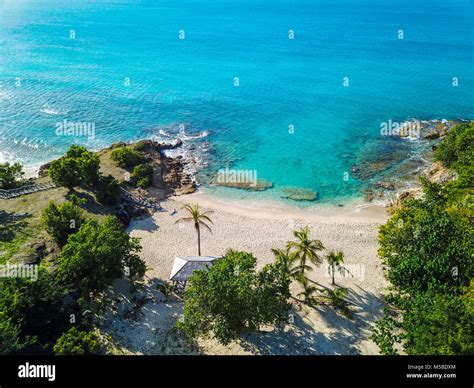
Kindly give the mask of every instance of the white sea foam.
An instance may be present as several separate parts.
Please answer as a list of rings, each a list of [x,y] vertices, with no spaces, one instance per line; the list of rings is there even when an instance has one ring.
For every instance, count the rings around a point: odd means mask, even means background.
[[[56,115],[68,113],[66,112],[61,110],[50,106],[48,105],[43,105],[42,110],[41,108],[40,112],[50,115]]]
[[[189,133],[182,129],[184,127],[180,126],[181,127],[172,127],[164,129],[162,128],[158,129],[157,134],[151,137],[155,140],[169,142],[172,144],[179,141],[182,142],[181,146],[176,148],[165,150],[164,154],[169,157],[174,158],[181,157],[184,164],[183,170],[190,175],[192,180],[197,184],[197,173],[208,166],[208,156],[209,146],[208,142],[201,141],[209,135],[209,131],[204,131],[197,133]]]

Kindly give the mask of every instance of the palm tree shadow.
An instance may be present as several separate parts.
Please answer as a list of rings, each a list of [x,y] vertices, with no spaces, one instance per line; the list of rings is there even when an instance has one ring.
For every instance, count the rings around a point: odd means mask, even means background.
[[[357,354],[356,346],[356,339],[342,332],[325,333],[319,332],[313,327],[306,323],[302,317],[298,314],[294,314],[294,320],[291,325],[268,332],[260,332],[252,334],[241,341],[241,345],[245,350],[254,354],[267,355],[328,355]]]
[[[370,335],[370,328],[375,320],[381,317],[384,303],[382,297],[367,291],[357,286],[356,290],[348,289],[347,299],[354,314],[351,320],[331,306],[321,304],[306,308],[317,313],[329,330],[319,331],[318,327],[308,324],[299,313],[293,311],[294,322],[282,328],[267,332],[260,332],[252,334],[241,340],[241,346],[248,351],[255,354],[272,355],[297,355],[320,354],[328,355],[347,354],[360,354],[360,342],[368,339]]]

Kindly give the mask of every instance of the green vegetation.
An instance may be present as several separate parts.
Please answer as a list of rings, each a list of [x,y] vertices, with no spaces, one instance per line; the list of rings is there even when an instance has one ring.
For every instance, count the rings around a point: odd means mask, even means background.
[[[91,187],[98,183],[100,175],[99,176],[100,161],[97,154],[87,151],[86,147],[81,146],[71,145],[65,156],[52,162],[49,168],[49,174],[54,183],[59,186],[63,186],[71,190],[82,185],[87,187]]]
[[[0,189],[5,190],[13,189],[22,186],[24,182],[23,178],[24,174],[22,165],[19,163],[12,163],[14,164],[6,163],[0,163]]]
[[[48,347],[61,333],[68,321],[67,308],[64,302],[65,290],[58,286],[53,275],[43,268],[39,268],[37,280],[26,278],[5,278],[0,281],[0,317],[6,322],[0,328],[7,332],[0,332],[0,338],[13,334],[17,335],[9,339],[9,343],[4,350],[10,352],[16,352],[27,346],[35,346],[39,348]]]
[[[47,207],[43,211],[42,218],[48,232],[54,239],[59,246],[65,245],[69,236],[70,235],[76,233],[80,228],[84,220],[82,212],[79,206],[72,202],[67,202],[58,205],[52,200]]]
[[[325,248],[324,247],[320,240],[316,240],[310,239],[308,225],[307,227],[294,231],[293,234],[297,241],[289,241],[287,244],[287,248],[299,262],[299,277],[304,278],[306,272],[312,271],[312,267],[308,264],[311,263],[318,266],[322,264],[322,259],[317,253]]]
[[[61,256],[59,260],[58,276],[64,285],[68,286],[71,291],[78,294],[84,302],[88,303],[98,294],[105,291],[107,287],[111,285],[114,280],[125,273],[129,274],[131,278],[135,276],[144,276],[145,266],[137,254],[141,248],[137,239],[129,236],[115,217],[109,216],[102,222],[92,219],[87,221],[78,232],[70,236],[67,244],[63,247]]]
[[[111,154],[111,159],[116,162],[118,166],[124,168],[128,167],[129,168],[139,165],[144,160],[140,152],[128,146],[125,146],[114,149]]]
[[[71,330],[57,343],[58,339],[70,326],[71,314],[76,317],[84,317],[84,311],[102,307],[107,301],[102,293],[111,285],[114,279],[125,273],[129,275],[132,282],[134,276],[142,276],[146,268],[144,263],[136,254],[140,248],[139,242],[129,237],[115,218],[110,216],[102,222],[92,219],[84,223],[77,232],[71,233],[58,261],[59,267],[57,271],[40,265],[37,280],[26,278],[5,278],[0,281],[0,338],[7,338],[0,347],[1,354],[17,353],[28,349],[38,352],[50,352],[56,342],[55,352],[59,354],[79,354],[80,350],[86,354],[96,348],[87,345],[91,335]],[[79,322],[86,331],[93,327],[93,322],[83,318]],[[72,337],[78,333],[77,343]]]
[[[444,188],[447,195],[447,206],[448,211],[457,213],[467,219],[474,220],[474,127],[474,121],[467,124],[461,124],[452,128],[448,134],[447,138],[439,144],[435,151],[435,159],[440,162],[446,167],[455,171],[458,175],[457,179],[446,184]]]
[[[97,201],[105,205],[116,205],[120,194],[120,184],[112,175],[104,176],[100,175],[100,160],[98,155],[92,152],[87,151],[85,147],[81,146],[71,145],[65,156],[52,162],[49,168],[49,174],[54,183],[58,186],[62,186],[72,190],[77,187],[94,190]]]
[[[95,195],[98,202],[105,205],[114,205],[118,202],[120,195],[120,183],[111,175],[106,176],[100,176],[99,183]]]
[[[473,125],[462,124],[454,128],[436,150],[436,157],[447,167],[455,169],[459,177],[443,187],[422,178],[424,198],[417,200],[411,199],[404,202],[402,208],[395,210],[390,220],[380,228],[379,240],[380,244],[379,254],[387,268],[387,276],[392,285],[393,289],[387,300],[391,308],[386,310],[384,316],[376,325],[372,337],[384,354],[396,354],[401,348],[408,354],[427,355],[474,354],[474,307],[472,301],[474,270],[474,245],[472,221],[467,216],[468,212],[459,198],[467,196],[468,203],[472,203],[472,194],[467,180],[472,179],[473,163]]]
[[[54,346],[54,353],[57,355],[92,355],[97,353],[101,347],[100,342],[100,337],[96,333],[89,331],[80,331],[75,327],[73,327],[61,335]]]
[[[96,191],[96,195],[102,202],[115,203],[121,188],[113,176],[102,177],[99,173],[99,158],[82,147],[72,146],[64,157],[53,163],[50,174],[58,183],[70,189],[78,188],[76,195],[60,187],[37,193],[4,201],[0,216],[0,263],[21,263],[32,254],[34,259],[39,261],[37,279],[25,277],[7,277],[0,279],[0,354],[52,354],[88,354],[101,352],[96,326],[98,314],[109,301],[105,291],[115,278],[124,275],[129,277],[132,287],[136,284],[136,278],[143,275],[146,269],[145,263],[135,254],[141,249],[138,240],[130,238],[115,217],[109,216],[111,209],[98,204],[89,193]],[[39,256],[35,250],[39,246],[45,256]],[[47,178],[38,178],[39,183]]]
[[[211,335],[224,345],[239,338],[242,334],[257,330],[264,324],[279,324],[287,321],[289,308],[288,300],[289,296],[289,280],[279,261],[273,264],[266,265],[260,272],[256,272],[256,259],[250,253],[238,252],[230,250],[208,270],[194,271],[185,292],[184,319],[178,323],[178,328],[191,338]]]
[[[138,187],[145,188],[149,187],[151,185],[153,176],[153,168],[151,165],[147,164],[140,164],[136,166],[135,166],[132,171],[131,177],[136,183]]]
[[[463,183],[471,183],[474,178],[474,168],[473,164],[474,156],[474,122],[467,124],[461,124],[454,127],[450,130],[447,137],[439,145],[435,151],[435,159],[442,162],[445,167],[455,170],[459,175]]]
[[[335,274],[336,270],[340,270],[342,269],[341,264],[343,264],[344,260],[344,256],[343,252],[339,251],[330,251],[326,258],[328,262],[332,280],[332,285],[335,285]]]
[[[208,223],[213,224],[212,220],[207,216],[213,212],[209,211],[202,212],[198,204],[191,205],[186,203],[182,208],[183,209],[190,214],[188,216],[180,219],[176,221],[177,224],[182,223],[188,222],[192,222],[196,231],[197,235],[198,251],[198,256],[201,256],[201,227],[203,227],[212,233],[212,231]]]

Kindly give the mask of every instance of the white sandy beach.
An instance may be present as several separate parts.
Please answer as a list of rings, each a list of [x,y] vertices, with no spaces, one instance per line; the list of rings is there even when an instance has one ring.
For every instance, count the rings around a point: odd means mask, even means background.
[[[253,334],[244,341],[225,347],[212,340],[198,340],[198,349],[188,347],[179,340],[173,328],[182,310],[182,303],[174,298],[164,302],[162,295],[150,287],[148,292],[150,299],[141,309],[137,320],[132,324],[117,317],[110,322],[107,330],[112,333],[116,343],[131,352],[147,354],[179,353],[232,354],[377,354],[378,350],[375,344],[368,339],[370,324],[382,314],[382,297],[387,285],[380,261],[376,256],[378,226],[388,218],[384,207],[371,207],[359,209],[350,206],[309,210],[279,206],[252,205],[242,201],[230,201],[213,198],[199,192],[170,199],[161,204],[167,212],[156,212],[153,217],[131,223],[129,229],[131,236],[140,238],[143,249],[140,255],[151,269],[146,273],[153,285],[158,281],[168,280],[175,255],[197,255],[196,234],[191,224],[181,225],[174,222],[185,214],[180,208],[184,202],[198,203],[204,208],[214,211],[211,217],[214,222],[212,235],[205,231],[202,235],[202,254],[220,256],[229,248],[251,252],[256,256],[260,267],[273,260],[270,248],[283,248],[296,227],[308,225],[312,228],[312,236],[321,240],[327,250],[334,249],[342,250],[345,255],[345,265],[352,275],[340,276],[335,280],[338,286],[348,287],[353,319],[349,319],[336,312],[332,307],[324,306],[311,307],[298,305],[293,312],[295,322],[278,331],[270,328],[265,332]],[[310,277],[322,287],[332,288],[326,264],[311,273]],[[174,209],[178,210],[178,214],[170,215]]]

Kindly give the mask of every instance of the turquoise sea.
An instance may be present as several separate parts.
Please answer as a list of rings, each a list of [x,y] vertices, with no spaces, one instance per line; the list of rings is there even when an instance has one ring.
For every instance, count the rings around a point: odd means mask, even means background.
[[[0,161],[20,161],[30,168],[62,154],[70,143],[80,143],[94,149],[116,142],[151,137],[172,137],[184,132],[209,164],[204,172],[210,173],[225,167],[258,171],[258,177],[273,182],[274,188],[264,192],[244,195],[277,198],[282,187],[293,186],[318,190],[322,203],[358,196],[366,183],[351,176],[353,165],[370,152],[389,153],[401,145],[397,142],[380,142],[380,123],[411,118],[434,119],[474,118],[473,6],[471,1],[305,0],[109,0],[85,1],[0,0]],[[94,124],[94,136],[58,136],[57,125],[65,121]],[[239,197],[243,190],[221,190]]]

